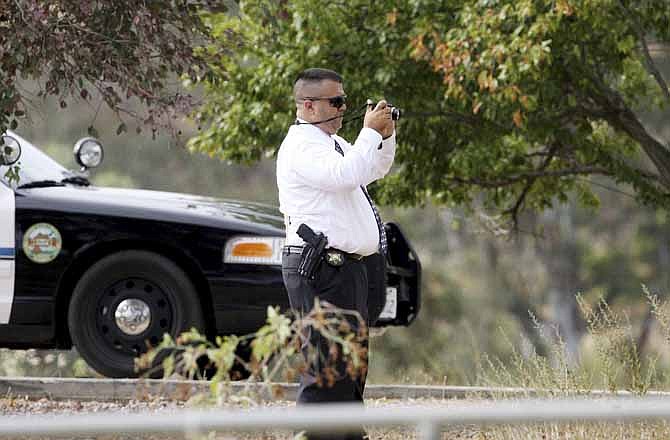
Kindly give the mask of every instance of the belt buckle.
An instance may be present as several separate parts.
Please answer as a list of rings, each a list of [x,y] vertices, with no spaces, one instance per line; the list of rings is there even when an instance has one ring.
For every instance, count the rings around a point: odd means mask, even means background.
[[[328,264],[334,267],[341,267],[344,263],[344,256],[342,252],[337,250],[332,250],[328,249],[330,250],[326,250],[325,259]]]

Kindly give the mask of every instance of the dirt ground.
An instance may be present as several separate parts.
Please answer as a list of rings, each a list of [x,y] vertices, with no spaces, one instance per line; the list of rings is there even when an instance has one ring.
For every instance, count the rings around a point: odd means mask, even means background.
[[[124,414],[153,413],[160,417],[171,411],[186,408],[193,408],[193,404],[165,399],[138,401],[103,402],[68,400],[59,401],[46,399],[33,400],[17,397],[0,398],[0,416],[10,420],[15,417],[30,415],[38,415],[58,417],[77,414],[118,413]],[[121,433],[123,428],[119,427],[119,434],[91,435],[82,435],[75,438],[115,440],[138,439],[166,439],[247,440],[289,440],[297,437],[291,432],[274,431],[250,433],[211,432],[207,433],[161,434],[142,435]],[[481,403],[473,401],[436,399],[408,399],[404,400],[372,399],[366,402],[367,407],[388,407],[414,405],[438,406],[463,405]],[[413,427],[399,427],[367,427],[371,440],[387,440],[416,439],[417,435]],[[477,427],[454,427],[443,430],[443,438],[460,439],[482,438]],[[225,404],[225,408],[254,410],[247,402]],[[293,406],[294,402],[284,401],[265,403],[265,407],[286,407]],[[71,438],[73,437],[41,437],[29,438]]]

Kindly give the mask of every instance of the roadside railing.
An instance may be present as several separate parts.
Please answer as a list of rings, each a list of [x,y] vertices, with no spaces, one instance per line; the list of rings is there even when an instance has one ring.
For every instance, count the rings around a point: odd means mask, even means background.
[[[421,440],[439,440],[441,429],[449,425],[480,425],[583,421],[588,422],[624,422],[670,420],[670,398],[641,398],[592,399],[511,400],[468,402],[467,406],[419,406],[363,408],[359,405],[316,405],[308,407],[268,408],[241,410],[185,410],[139,414],[103,413],[53,416],[43,415],[0,417],[0,436],[75,435],[162,433],[174,433],[191,434],[213,431],[236,431],[303,430],[327,432],[339,432],[363,426],[414,426]]]
[[[111,401],[146,400],[161,398],[184,401],[196,395],[207,395],[211,390],[211,382],[199,380],[144,379],[59,378],[49,377],[0,377],[0,395],[21,397],[36,400],[43,398],[52,400]],[[365,390],[365,399],[427,399],[502,398],[518,399],[537,398],[550,395],[562,395],[563,390],[538,389],[514,387],[492,387],[428,385],[395,385],[367,384]],[[295,383],[257,383],[245,381],[224,384],[230,394],[249,394],[261,397],[266,400],[295,400],[299,384]],[[635,395],[628,391],[597,390],[585,389],[573,391],[582,397],[595,398],[629,398]],[[670,392],[658,391],[648,391],[644,394],[649,397],[670,397]]]

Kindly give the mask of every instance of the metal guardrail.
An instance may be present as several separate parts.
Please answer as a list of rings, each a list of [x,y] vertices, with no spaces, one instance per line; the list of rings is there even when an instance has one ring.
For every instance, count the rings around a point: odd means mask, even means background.
[[[148,400],[158,397],[184,401],[197,394],[206,394],[210,392],[210,381],[148,379],[111,379],[31,377],[0,377],[0,395],[22,397],[33,399],[47,398],[51,400],[80,400],[111,401]],[[395,385],[367,384],[365,391],[365,399],[414,399],[421,398],[450,399],[502,397],[511,398],[536,398],[552,394],[551,390],[539,390],[527,388],[420,385]],[[266,384],[241,381],[227,384],[232,394],[247,392],[258,394],[267,400],[295,400],[298,384],[294,383],[278,383]],[[634,395],[628,391],[584,390],[580,395],[584,397],[596,398],[607,397],[628,398]],[[659,391],[649,391],[646,396],[661,397],[670,397],[670,393]],[[268,392],[271,388],[279,393],[275,396]],[[559,389],[553,395],[561,395]]]
[[[276,409],[268,408],[236,411],[214,410],[203,411],[185,410],[144,414],[134,414],[102,413],[66,416],[22,416],[0,417],[0,436],[75,435],[161,433],[201,433],[216,431],[301,430],[328,432],[339,432],[363,426],[414,426],[418,431],[418,438],[425,440],[439,440],[442,427],[449,425],[473,424],[478,425],[534,423],[541,422],[599,421],[622,422],[670,420],[670,398],[628,398],[623,399],[582,399],[497,401],[493,404],[489,401],[484,405],[451,406],[442,408],[434,407],[387,407],[363,408],[359,405],[319,405]]]

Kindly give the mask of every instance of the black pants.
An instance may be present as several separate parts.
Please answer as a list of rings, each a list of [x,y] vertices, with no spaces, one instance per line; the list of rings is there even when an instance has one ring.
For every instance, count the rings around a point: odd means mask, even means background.
[[[308,280],[297,274],[297,268],[300,258],[299,254],[284,254],[282,271],[284,282],[288,292],[291,307],[297,314],[307,314],[313,307],[315,298],[328,302],[339,308],[358,311],[365,323],[368,319],[368,279],[365,263],[346,258],[343,266],[333,267],[322,261],[314,280]],[[301,376],[297,399],[297,405],[319,403],[348,402],[363,402],[363,393],[365,385],[365,373],[354,380],[346,373],[344,363],[337,363],[337,379],[332,387],[318,385],[315,376],[319,371],[319,365],[312,365]],[[318,332],[307,328],[309,334],[303,346],[303,353],[307,353],[310,345],[318,350],[319,357],[324,359],[328,357],[329,344]],[[341,439],[354,440],[363,438],[364,432],[334,435],[308,435],[308,439]],[[352,331],[358,331],[358,320],[351,320]],[[367,348],[367,339],[364,344]]]

